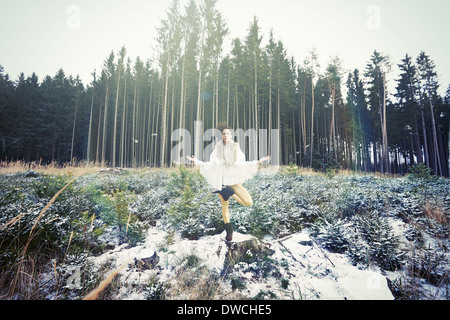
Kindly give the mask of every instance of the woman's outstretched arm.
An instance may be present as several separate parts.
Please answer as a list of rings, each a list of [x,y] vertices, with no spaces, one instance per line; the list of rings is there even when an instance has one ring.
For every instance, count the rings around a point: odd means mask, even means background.
[[[258,161],[258,164],[262,164],[263,162],[267,161],[272,157],[268,156],[266,156],[262,158]]]

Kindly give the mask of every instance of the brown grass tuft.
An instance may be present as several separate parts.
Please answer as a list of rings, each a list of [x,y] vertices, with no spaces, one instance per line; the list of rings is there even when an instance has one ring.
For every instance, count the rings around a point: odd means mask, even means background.
[[[68,163],[61,165],[54,162],[49,164],[45,164],[34,162],[15,161],[11,162],[5,161],[0,161],[0,174],[12,174],[29,170],[32,170],[37,172],[46,174],[53,175],[69,174],[75,177],[79,177],[80,176],[98,171],[101,167],[95,164],[83,161],[79,162],[75,162],[72,164]]]
[[[9,295],[11,296],[14,294],[16,285],[19,281],[19,276],[24,272],[22,269],[22,264],[25,258],[28,247],[34,235],[34,232],[39,222],[44,214],[48,209],[55,201],[58,197],[69,185],[73,183],[74,180],[69,181],[64,187],[55,194],[49,202],[41,211],[39,215],[36,219],[28,237],[28,239],[23,251],[21,258],[19,262],[18,269],[15,279],[13,281]]]
[[[99,286],[83,298],[83,300],[96,300],[100,294],[112,281],[117,274],[126,266],[131,262],[127,262],[123,264],[118,268],[111,273],[106,279],[101,282]]]

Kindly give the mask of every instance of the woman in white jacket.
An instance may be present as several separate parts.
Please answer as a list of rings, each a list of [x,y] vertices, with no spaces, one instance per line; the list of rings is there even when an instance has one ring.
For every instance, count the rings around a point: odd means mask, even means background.
[[[209,162],[203,162],[194,157],[187,156],[187,159],[193,162],[200,167],[200,172],[206,179],[208,183],[218,194],[221,201],[223,218],[227,235],[226,240],[231,242],[232,238],[233,230],[229,214],[229,198],[232,198],[242,205],[249,207],[254,203],[248,191],[243,187],[242,183],[251,178],[257,173],[259,165],[265,161],[269,160],[271,156],[266,156],[259,160],[250,161],[246,161],[245,156],[238,143],[233,141],[232,130],[226,126],[222,126],[218,129],[222,131],[222,141],[218,142],[211,154]]]

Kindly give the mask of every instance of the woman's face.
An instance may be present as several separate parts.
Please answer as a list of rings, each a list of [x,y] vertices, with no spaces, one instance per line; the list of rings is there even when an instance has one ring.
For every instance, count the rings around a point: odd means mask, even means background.
[[[231,130],[227,129],[224,129],[222,133],[223,143],[225,144],[232,140],[232,135]]]

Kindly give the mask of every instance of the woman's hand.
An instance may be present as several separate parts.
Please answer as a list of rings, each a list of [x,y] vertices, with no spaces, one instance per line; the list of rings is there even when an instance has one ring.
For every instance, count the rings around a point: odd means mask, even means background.
[[[272,157],[268,156],[266,156],[262,158],[258,161],[258,164],[261,164],[266,161],[270,159]]]
[[[194,156],[190,157],[192,156],[186,156],[186,158],[190,161],[194,162],[198,159]]]

